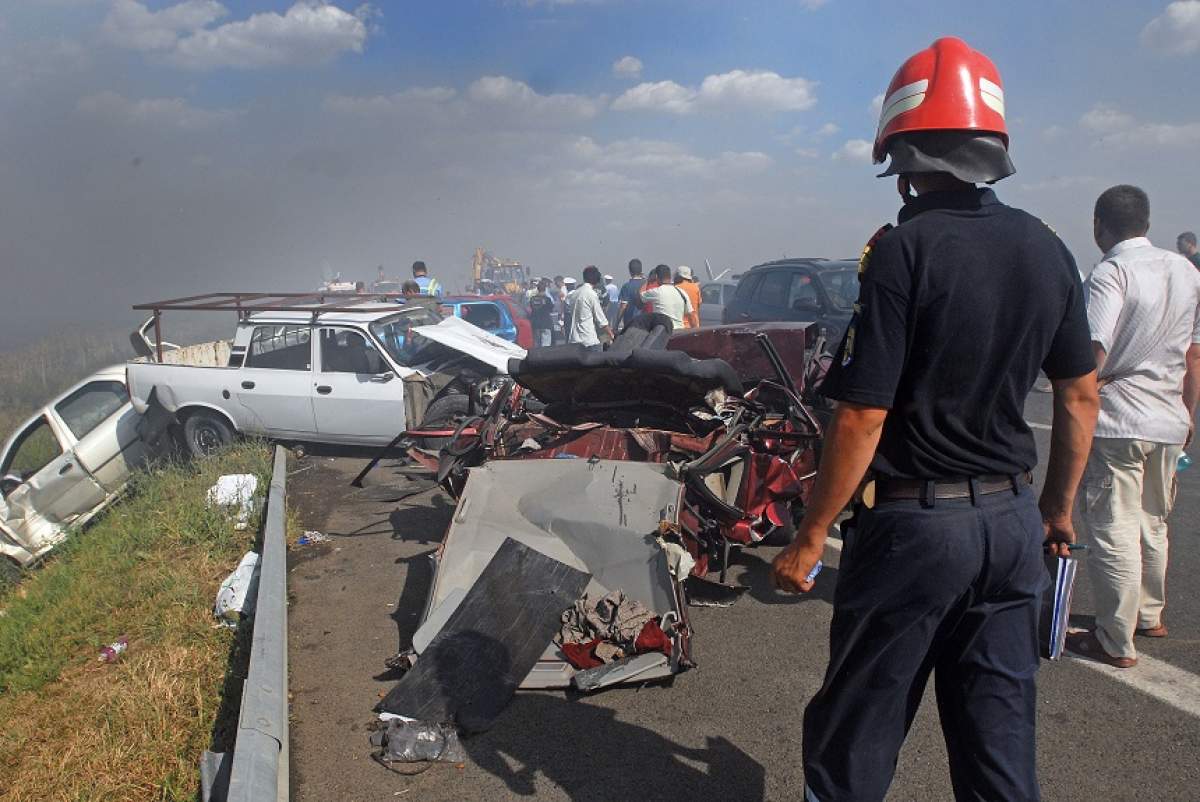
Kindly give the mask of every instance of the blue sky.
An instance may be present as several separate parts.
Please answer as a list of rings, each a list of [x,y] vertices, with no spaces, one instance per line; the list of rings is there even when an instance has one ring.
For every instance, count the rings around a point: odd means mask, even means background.
[[[422,257],[451,285],[460,284],[476,245],[531,263],[540,273],[576,273],[589,262],[618,274],[627,258],[741,268],[784,254],[850,255],[898,206],[892,187],[863,156],[875,126],[874,101],[904,58],[943,35],[958,35],[994,59],[1004,80],[1016,175],[997,186],[1002,198],[1043,217],[1063,236],[1086,271],[1097,256],[1090,240],[1090,209],[1097,193],[1113,183],[1141,183],[1151,194],[1154,238],[1168,248],[1179,230],[1200,228],[1193,162],[1200,140],[1200,0],[1140,2],[868,3],[848,0],[743,2],[628,0],[318,3],[305,0],[45,0],[0,2],[0,188],[10,213],[0,220],[0,251],[10,292],[0,293],[0,335],[56,326],[32,301],[54,298],[62,312],[87,322],[129,318],[128,304],[158,296],[209,290],[310,289],[326,270],[367,277],[381,263],[396,273]]]

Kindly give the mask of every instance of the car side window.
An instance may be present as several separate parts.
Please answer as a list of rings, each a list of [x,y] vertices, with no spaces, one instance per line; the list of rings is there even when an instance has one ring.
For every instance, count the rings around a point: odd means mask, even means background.
[[[821,306],[820,297],[813,277],[807,273],[800,272],[793,275],[789,289],[787,307],[792,310],[803,311],[820,310]]]
[[[703,304],[721,304],[721,297],[722,285],[713,284],[705,286],[701,288],[701,299]]]
[[[267,325],[256,327],[252,334],[244,364],[245,367],[287,370],[307,371],[311,369],[310,327],[290,325]]]
[[[115,380],[89,382],[56,404],[55,409],[75,438],[81,439],[119,410],[128,402],[129,398],[126,386],[122,382]]]
[[[0,474],[17,474],[24,480],[34,475],[64,452],[46,417],[42,416],[26,428],[18,437],[0,469]]]
[[[319,344],[321,372],[330,373],[377,374],[385,371],[385,364],[377,349],[359,332],[350,330],[325,328],[320,330]]]
[[[781,270],[775,270],[764,274],[754,295],[754,304],[770,307],[779,307],[784,305],[789,292],[790,276],[788,272]]]
[[[493,303],[466,303],[461,306],[461,317],[477,327],[491,331],[501,328],[502,322],[500,311]]]
[[[741,279],[736,288],[735,297],[739,299],[744,303],[748,303],[754,292],[761,277],[761,274],[751,274]]]

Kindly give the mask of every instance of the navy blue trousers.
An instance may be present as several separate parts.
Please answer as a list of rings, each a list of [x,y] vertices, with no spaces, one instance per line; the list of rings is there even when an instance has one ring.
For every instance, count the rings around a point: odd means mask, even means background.
[[[1005,492],[980,497],[976,506],[968,500],[938,500],[931,509],[915,501],[893,501],[859,511],[857,525],[847,532],[838,573],[830,635],[830,660],[824,683],[805,711],[803,749],[808,798],[822,802],[883,800],[890,784],[899,752],[920,703],[930,673],[934,673],[936,694],[956,800],[1039,800],[1035,755],[1037,627],[1041,595],[1048,582],[1042,555],[1043,528],[1032,490],[1023,485],[1019,493]]]

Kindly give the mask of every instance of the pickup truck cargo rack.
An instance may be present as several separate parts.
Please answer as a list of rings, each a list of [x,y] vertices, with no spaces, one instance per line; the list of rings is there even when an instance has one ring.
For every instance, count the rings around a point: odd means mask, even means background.
[[[314,322],[321,313],[359,311],[362,304],[376,302],[399,302],[405,297],[400,293],[338,293],[328,292],[306,293],[228,293],[220,292],[133,305],[132,309],[151,312],[153,316],[156,354],[161,363],[163,352],[163,344],[161,320],[163,311],[215,311],[236,312],[240,321],[257,312],[279,311],[308,312],[312,314]]]

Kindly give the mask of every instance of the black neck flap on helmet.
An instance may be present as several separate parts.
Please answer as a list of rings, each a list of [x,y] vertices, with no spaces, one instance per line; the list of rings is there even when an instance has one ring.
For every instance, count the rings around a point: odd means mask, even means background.
[[[891,158],[888,169],[877,177],[918,173],[947,173],[962,181],[973,183],[993,183],[1011,175],[1016,171],[1001,138],[996,134],[959,130],[912,131],[896,135],[887,142],[887,151]]]

